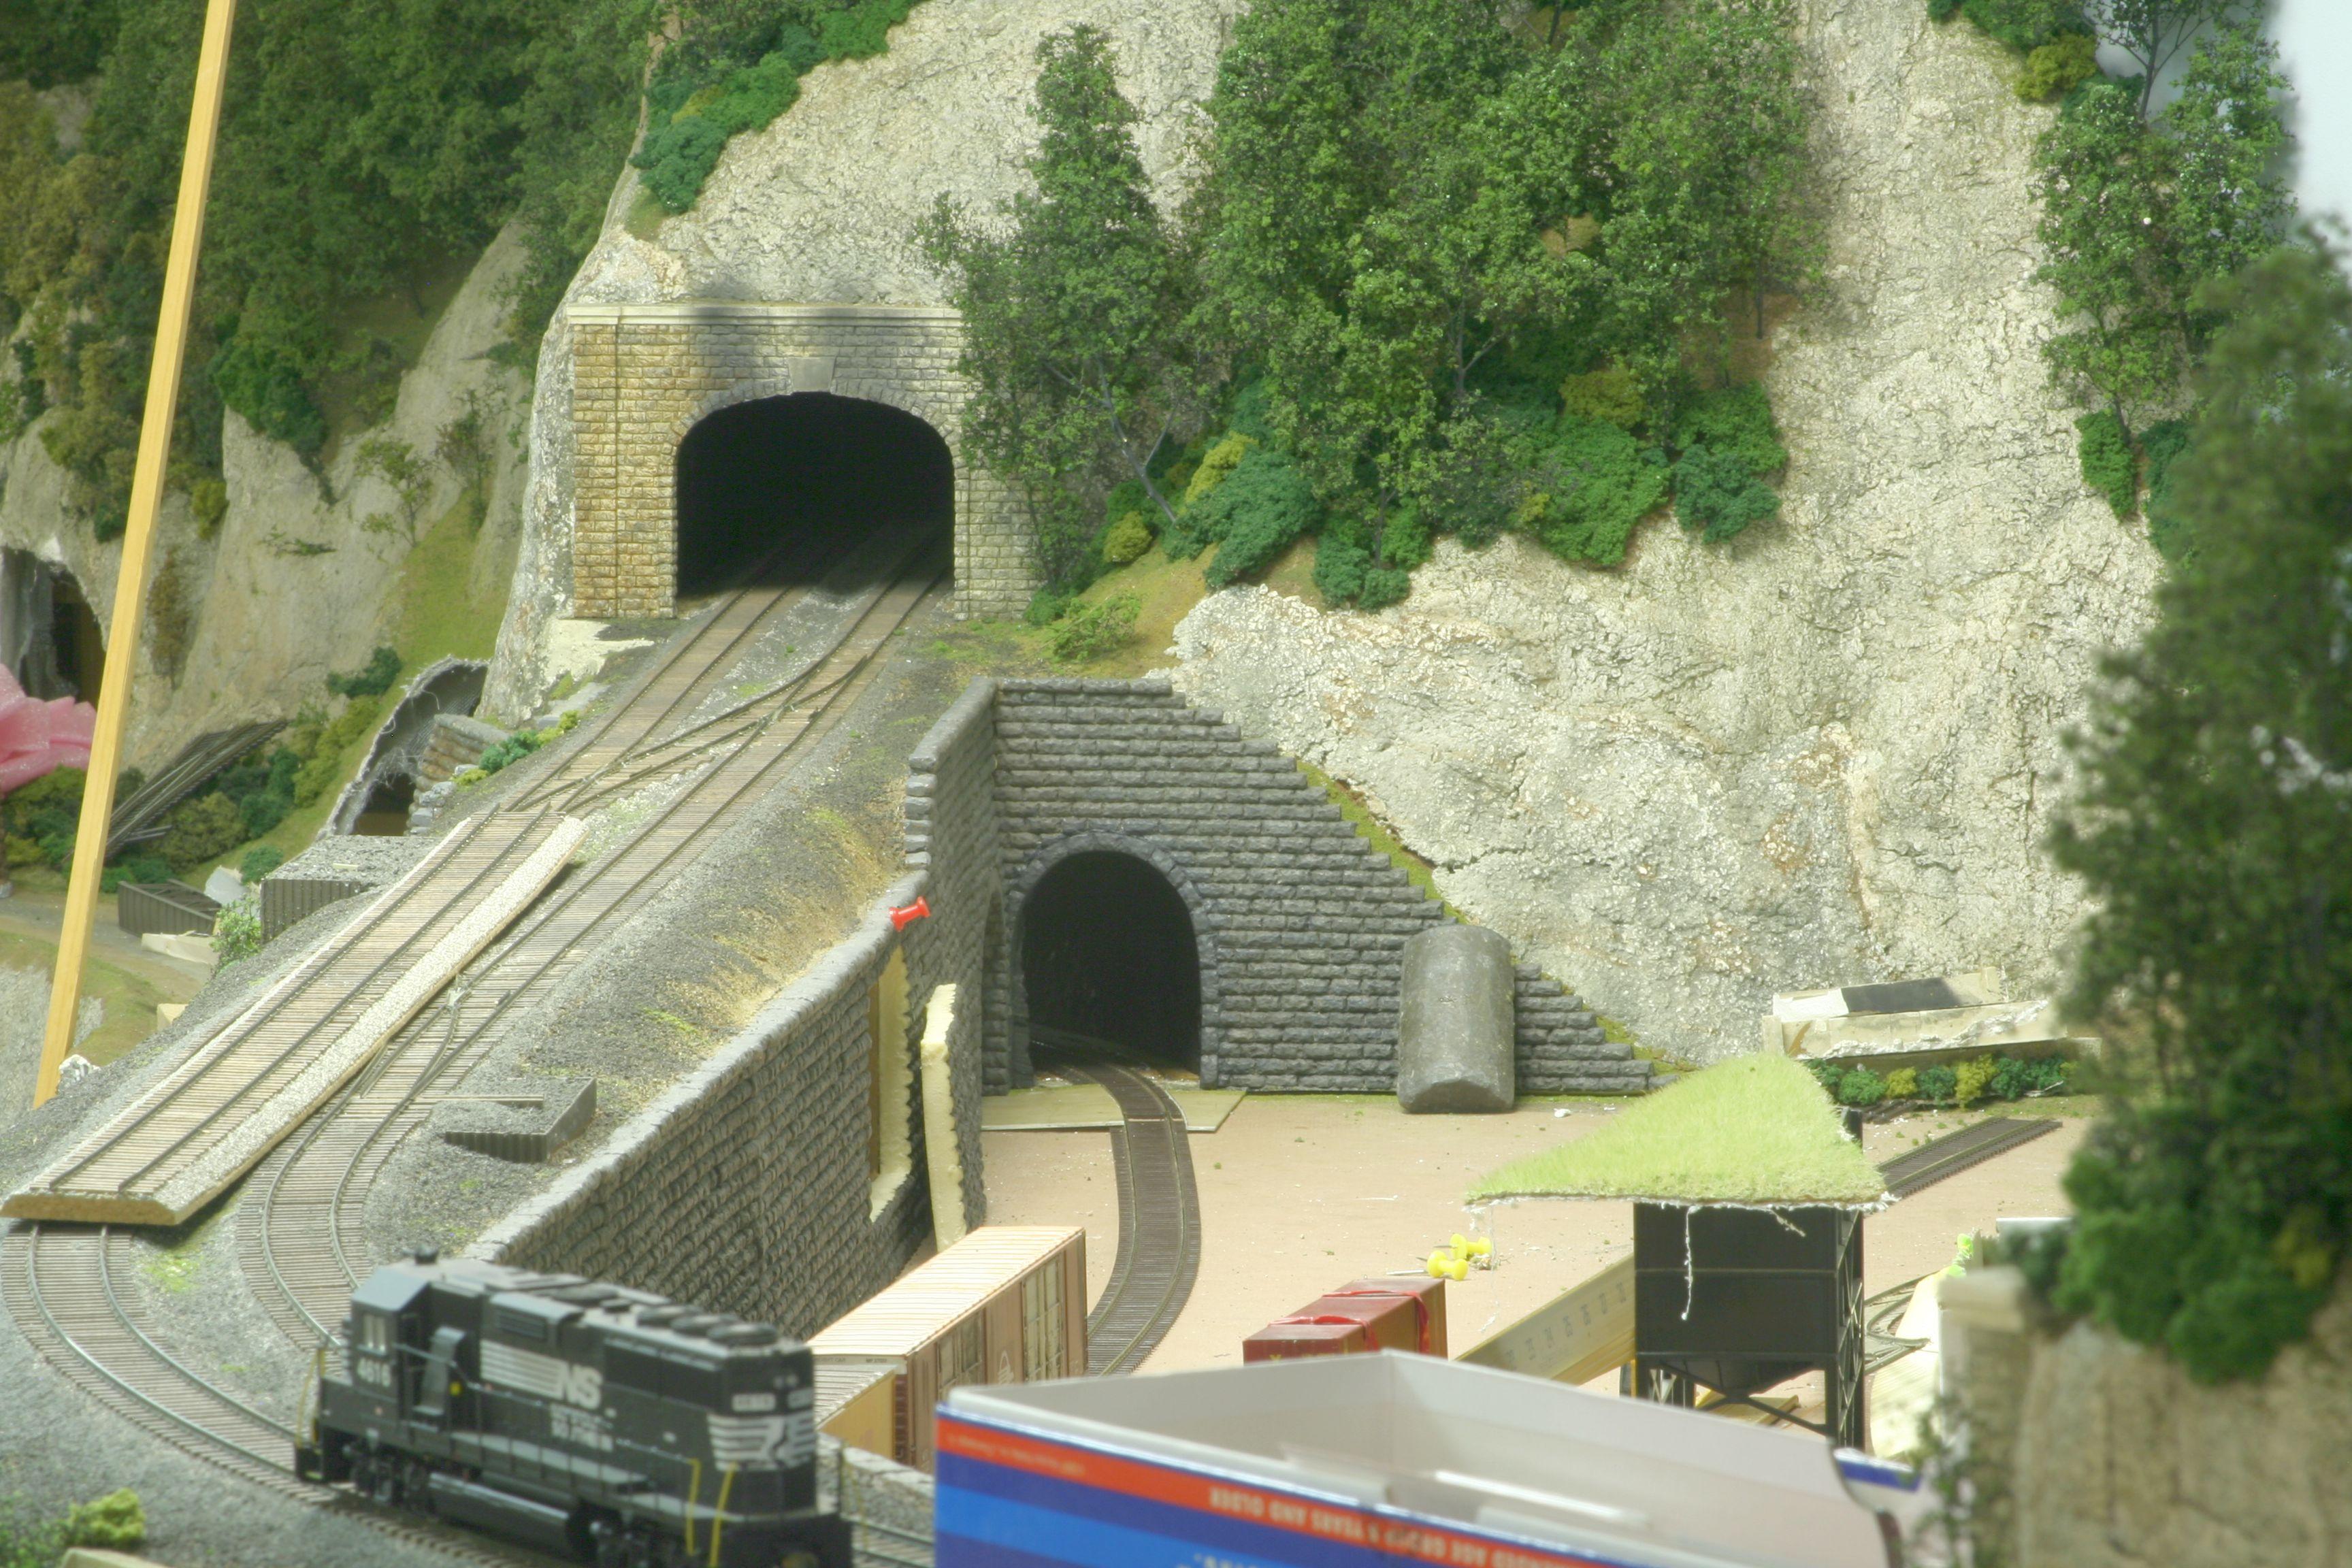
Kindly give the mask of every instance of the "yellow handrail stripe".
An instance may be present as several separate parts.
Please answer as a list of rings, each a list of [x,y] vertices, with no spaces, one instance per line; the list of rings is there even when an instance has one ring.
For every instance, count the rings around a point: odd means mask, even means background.
[[[722,1479],[714,1510],[708,1562],[709,1568],[719,1568],[720,1535],[723,1525],[723,1518],[737,1470],[734,1465],[727,1465],[722,1469]]]

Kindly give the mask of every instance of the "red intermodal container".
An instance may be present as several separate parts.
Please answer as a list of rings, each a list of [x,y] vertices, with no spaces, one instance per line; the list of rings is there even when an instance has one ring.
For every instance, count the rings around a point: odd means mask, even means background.
[[[1361,1353],[1373,1349],[1365,1323],[1355,1317],[1299,1315],[1278,1321],[1244,1340],[1242,1349],[1244,1364],[1308,1357]]]

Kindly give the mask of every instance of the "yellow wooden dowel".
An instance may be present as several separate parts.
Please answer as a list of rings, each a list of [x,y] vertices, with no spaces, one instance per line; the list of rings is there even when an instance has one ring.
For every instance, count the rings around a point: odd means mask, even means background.
[[[82,972],[100,889],[154,531],[173,433],[236,0],[209,0],[163,295],[91,747],[44,1042],[33,1092],[37,1107],[53,1096],[73,1037]]]

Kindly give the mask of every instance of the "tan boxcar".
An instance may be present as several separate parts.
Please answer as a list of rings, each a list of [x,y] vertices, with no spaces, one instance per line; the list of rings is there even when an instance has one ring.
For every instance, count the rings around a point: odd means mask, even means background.
[[[866,1394],[819,1414],[822,1428],[846,1441],[924,1470],[931,1469],[933,1411],[949,1389],[961,1385],[1041,1381],[1087,1373],[1085,1232],[1074,1227],[983,1226],[810,1338],[821,1384]],[[889,1444],[877,1447],[874,1396],[861,1373],[887,1373],[890,1389]]]

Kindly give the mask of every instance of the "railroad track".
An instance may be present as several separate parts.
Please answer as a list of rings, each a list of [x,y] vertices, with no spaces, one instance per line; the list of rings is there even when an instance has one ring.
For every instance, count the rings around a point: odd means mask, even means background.
[[[439,1101],[436,1087],[455,1082],[488,1055],[507,1022],[572,973],[598,938],[646,905],[677,871],[711,845],[742,809],[765,795],[849,711],[880,672],[887,640],[937,595],[947,570],[938,547],[911,533],[885,533],[869,542],[883,558],[873,580],[846,596],[838,635],[791,673],[698,719],[737,659],[813,590],[739,590],[688,633],[556,771],[495,812],[454,830],[443,855],[469,881],[442,886],[444,910],[465,909],[513,841],[628,789],[688,773],[684,786],[592,867],[572,868],[336,1094],[251,1172],[238,1217],[240,1262],[248,1285],[278,1327],[303,1352],[331,1345],[352,1288],[372,1264],[361,1228],[366,1196],[386,1163]],[[119,1232],[41,1222],[14,1226],[0,1244],[0,1279],[10,1313],[50,1364],[118,1413],[173,1446],[280,1493],[331,1506],[354,1506],[370,1525],[487,1564],[552,1560],[493,1548],[371,1508],[292,1477],[289,1429],[201,1377],[138,1321],[134,1304],[111,1287]],[[371,945],[368,984],[396,974],[439,931],[419,883],[383,912],[404,917],[397,931]],[[235,1120],[232,1105],[196,1108],[204,1127]],[[307,965],[278,1005],[328,976]],[[291,1060],[328,1020],[299,1039],[277,1041]]]
[[[642,908],[678,869],[706,849],[742,805],[761,796],[850,709],[881,668],[875,654],[936,590],[938,569],[924,566],[872,594],[840,642],[812,666],[799,699],[782,698],[759,731],[717,761],[675,802],[595,867],[554,889],[441,1003],[405,1030],[335,1105],[315,1115],[258,1168],[251,1181],[261,1200],[240,1208],[240,1250],[249,1285],[277,1324],[303,1349],[331,1337],[346,1297],[369,1261],[359,1235],[367,1194],[394,1152],[432,1112],[432,1086],[457,1081],[490,1051],[506,1022],[562,982],[597,939]]]
[[[1202,1234],[1200,1208],[1184,1115],[1159,1082],[1132,1068],[1099,1059],[1071,1060],[1072,1052],[1124,1054],[1118,1045],[1032,1025],[1032,1037],[1054,1049],[1053,1070],[1108,1089],[1124,1119],[1110,1133],[1119,1209],[1119,1239],[1112,1272],[1087,1321],[1088,1368],[1095,1375],[1116,1375],[1136,1371],[1157,1347],[1185,1305],[1197,1276]]]

